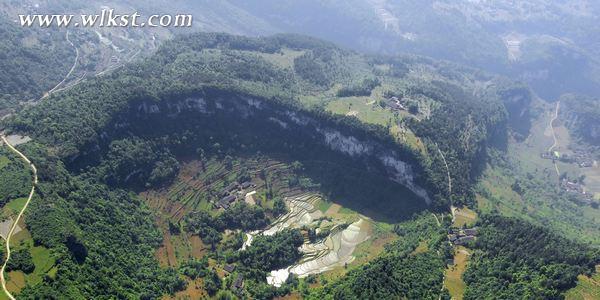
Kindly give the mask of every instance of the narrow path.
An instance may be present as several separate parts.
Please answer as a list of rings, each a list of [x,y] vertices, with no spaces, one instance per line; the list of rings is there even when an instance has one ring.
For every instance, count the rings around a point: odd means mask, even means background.
[[[448,195],[450,203],[450,208],[452,216],[452,222],[456,221],[455,220],[455,212],[456,208],[453,205],[451,197],[452,193],[452,183],[448,165],[445,159],[445,157],[443,153],[439,147],[436,142],[436,146],[439,153],[442,158],[443,161],[447,172],[448,182]],[[446,275],[446,272],[444,272],[444,279],[440,288],[440,292],[441,292],[445,289],[444,283]],[[434,216],[438,224],[438,226],[442,226],[441,225],[434,213]],[[441,300],[441,293],[438,298],[438,300]]]
[[[36,168],[27,157],[11,145],[4,136],[1,136],[2,141],[14,152],[20,156],[31,167],[33,174],[33,182],[32,187],[27,200],[18,215],[11,227],[9,232],[6,238],[5,244],[6,250],[6,258],[0,270],[0,281],[3,290],[8,297],[13,300],[15,299],[6,287],[6,282],[4,274],[6,267],[11,255],[10,242],[11,237],[18,223],[28,206],[34,194],[36,184],[38,183],[37,170]]]
[[[447,172],[448,181],[449,197],[451,197],[452,191],[452,184],[449,168],[445,159],[445,157],[443,153],[437,145],[436,143],[436,145],[438,151],[441,156],[446,168]]]
[[[69,31],[67,31],[66,35],[66,39],[75,50],[76,52],[76,56],[73,64],[71,68],[61,82],[60,82],[53,88],[44,94],[39,100],[41,100],[47,97],[53,93],[57,89],[68,79],[75,69],[78,61],[79,59],[79,51],[77,47],[70,41],[69,36]]]
[[[553,125],[554,121],[558,118],[558,114],[560,105],[560,101],[559,100],[556,104],[554,116],[550,121],[549,125],[552,131],[553,138],[553,142],[552,146],[549,147],[547,151],[549,152],[553,150],[557,145],[558,142],[556,136]]]
[[[453,205],[451,197],[452,193],[452,182],[450,173],[449,168],[447,162],[443,153],[439,147],[436,142],[436,144],[435,144],[439,153],[442,158],[443,161],[447,172],[448,182],[448,195],[450,203],[450,209],[452,216],[452,222],[456,221],[455,220],[455,212],[456,208]]]
[[[441,224],[439,220],[435,214],[436,213],[432,213],[432,214],[434,217],[439,228],[440,226],[441,228]]]
[[[556,135],[553,124],[554,122],[558,117],[559,110],[560,106],[560,99],[558,102],[557,100],[554,116],[550,121],[549,125],[551,129],[553,138],[553,145],[548,148],[547,152],[551,153],[553,149],[557,146],[558,142],[556,136]],[[555,160],[553,160],[553,162],[557,175],[560,176],[560,172],[557,164]]]

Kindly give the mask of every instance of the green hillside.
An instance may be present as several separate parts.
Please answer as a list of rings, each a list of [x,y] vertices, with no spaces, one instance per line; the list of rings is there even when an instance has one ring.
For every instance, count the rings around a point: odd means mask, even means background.
[[[90,298],[233,297],[262,299],[289,295],[310,298],[449,298],[449,292],[442,287],[447,260],[454,256],[447,234],[451,227],[450,206],[481,206],[481,196],[495,196],[495,190],[485,194],[480,186],[490,179],[488,166],[498,164],[498,154],[511,149],[512,142],[526,140],[532,124],[528,117],[533,95],[526,86],[470,68],[417,56],[371,56],[344,49],[331,43],[300,35],[281,35],[253,38],[216,33],[200,33],[179,36],[163,44],[153,55],[50,96],[2,121],[5,130],[28,135],[35,140],[19,147],[38,169],[40,182],[26,217],[26,230],[21,235],[22,252],[13,271],[30,274],[15,295],[36,298]],[[477,251],[464,273],[465,297],[473,299],[496,292],[501,285],[507,298],[525,290],[532,297],[557,296],[575,285],[578,274],[590,275],[599,258],[595,248],[556,235],[553,228],[536,227],[527,222],[494,215],[496,211],[479,209],[481,236],[466,246]],[[509,278],[494,272],[496,265],[509,262],[515,275]],[[271,271],[299,268],[277,285]],[[36,270],[41,253],[52,258],[52,262]],[[539,242],[560,247],[537,253]],[[524,261],[514,261],[522,249],[526,250]],[[501,253],[494,251],[496,243],[506,246]],[[568,268],[568,274],[557,274],[557,268]]]

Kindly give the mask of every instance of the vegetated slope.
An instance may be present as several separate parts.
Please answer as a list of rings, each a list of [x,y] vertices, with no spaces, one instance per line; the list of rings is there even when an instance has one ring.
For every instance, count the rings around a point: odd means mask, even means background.
[[[155,299],[179,289],[185,284],[172,268],[161,269],[153,257],[154,249],[161,244],[161,236],[153,222],[152,214],[137,197],[125,190],[107,187],[91,177],[84,178],[73,176],[64,168],[64,164],[44,145],[32,141],[22,146],[22,150],[38,168],[39,182],[36,189],[37,193],[31,203],[26,215],[28,228],[34,243],[50,249],[58,264],[48,272],[40,282],[31,282],[16,297],[25,299],[56,298],[84,299],[110,297]]]
[[[538,94],[552,101],[565,92],[597,93],[600,89],[600,60],[598,33],[598,4],[586,1],[577,1],[566,3],[544,0],[516,4],[510,1],[477,2],[465,1],[391,1],[381,0],[359,1],[233,1],[232,2],[264,20],[281,31],[304,33],[328,39],[352,48],[377,53],[395,54],[401,52],[415,53],[458,62],[515,77],[530,84]]]
[[[48,90],[55,86],[67,74],[75,56],[74,52],[70,45],[65,41],[64,32],[50,29],[44,30],[33,28],[22,28],[18,26],[4,16],[0,15],[0,38],[3,42],[0,46],[0,110],[14,107],[20,102],[39,98]]]
[[[138,11],[145,15],[157,13],[184,13],[194,15],[194,28],[206,31],[214,31],[250,35],[265,35],[280,32],[290,32],[310,35],[330,40],[353,49],[381,54],[415,53],[445,59],[513,77],[530,84],[537,94],[548,100],[556,100],[562,93],[575,92],[591,94],[600,92],[600,45],[598,26],[598,4],[584,0],[561,3],[545,0],[516,4],[511,1],[482,2],[437,0],[421,1],[354,0],[348,1],[252,1],[244,0],[214,1],[155,1],[151,3],[135,0],[122,1],[54,1],[50,4],[40,3],[42,9],[58,13],[72,13],[75,9],[97,14],[103,5],[114,8],[120,13]]]
[[[180,166],[178,160],[202,153],[217,157],[254,154],[302,163],[306,173],[330,199],[348,200],[348,206],[362,212],[373,209],[397,221],[425,208],[430,199],[434,208],[448,208],[447,173],[438,152],[444,152],[457,188],[451,198],[456,203],[467,203],[473,200],[472,185],[491,139],[507,135],[507,114],[502,92],[517,87],[484,74],[418,57],[368,57],[340,49],[329,43],[301,36],[285,35],[254,39],[222,34],[196,34],[169,41],[152,57],[102,78],[91,80],[25,109],[5,123],[9,129],[25,132],[42,144],[31,143],[24,149],[40,171],[40,201],[34,201],[28,219],[34,241],[57,252],[59,267],[54,277],[22,291],[21,295],[92,298],[116,294],[126,297],[154,297],[180,289],[183,284],[173,270],[161,271],[151,253],[160,243],[160,236],[144,203],[126,191],[159,186],[172,180]],[[383,101],[390,97],[406,97],[423,109],[413,113],[391,113],[393,125],[414,132],[426,147],[420,149],[405,144],[391,134],[391,127],[364,123],[355,118],[331,114],[322,108],[331,101],[346,101],[348,93]],[[431,282],[441,284],[442,260],[432,252],[416,259],[427,270],[430,258],[440,272],[432,275]],[[377,88],[385,90],[387,97],[378,96],[372,91]],[[435,291],[423,287],[422,295],[437,295]]]
[[[579,141],[585,144],[598,147],[600,144],[600,99],[579,95],[566,95],[561,98],[561,118]]]
[[[18,158],[5,147],[0,147],[0,177],[2,180],[0,183],[0,206],[4,206],[9,201],[20,197],[27,196],[29,190],[28,185],[31,180],[31,175]]]
[[[90,81],[24,110],[5,122],[9,129],[27,132],[42,144],[29,143],[23,149],[40,171],[39,201],[34,201],[27,220],[34,241],[56,252],[58,264],[57,272],[37,285],[26,287],[19,296],[45,298],[51,297],[90,298],[113,296],[139,298],[155,298],[182,289],[185,284],[173,269],[161,270],[152,254],[161,242],[160,234],[152,222],[152,214],[141,200],[127,191],[159,186],[173,180],[182,157],[203,154],[223,158],[260,152],[262,156],[301,161],[307,175],[327,194],[349,198],[360,205],[391,210],[383,200],[414,201],[413,210],[390,212],[404,217],[425,208],[424,199],[430,198],[437,207],[448,206],[446,169],[437,153],[443,151],[456,184],[463,186],[452,193],[453,203],[467,203],[473,199],[471,188],[492,139],[506,137],[511,113],[522,111],[508,107],[515,104],[515,94],[522,95],[527,103],[527,90],[486,75],[417,57],[368,57],[340,49],[329,43],[300,36],[279,36],[255,39],[219,34],[196,34],[168,42],[153,57],[101,79]],[[389,246],[387,254],[316,291],[313,297],[330,296],[363,298],[370,295],[385,297],[434,298],[448,295],[442,288],[444,260],[452,252],[444,241],[445,223],[440,228],[429,212],[397,227],[396,232],[404,238]],[[390,120],[414,133],[425,147],[421,148],[406,144],[391,134],[391,127],[363,123],[356,118],[334,115],[322,108],[331,101],[346,101],[348,93],[381,100],[394,96],[418,103],[418,112],[399,112]],[[216,216],[200,212],[189,215],[189,228],[209,243],[219,241],[225,223],[233,229],[251,230],[266,224],[264,212],[241,205]],[[278,268],[299,257],[295,247],[271,247],[272,243],[281,240],[297,245],[300,241],[298,231],[289,231],[271,238],[263,238],[243,259],[259,266],[258,259]],[[194,269],[201,269],[205,291],[218,292],[221,282],[214,269],[207,269],[207,263],[190,261],[181,270],[194,277]],[[263,281],[253,293],[275,296]],[[375,88],[385,89],[387,97],[376,96]],[[252,273],[258,279],[268,270],[262,268]],[[273,252],[275,257],[264,257],[262,249]],[[420,242],[427,246],[423,252],[415,251]],[[223,242],[236,246],[240,239]]]
[[[59,145],[62,154],[71,164],[83,161],[89,165],[89,157],[94,149],[104,151],[115,134],[121,134],[134,124],[127,121],[128,114],[170,116],[174,121],[181,112],[212,113],[222,110],[242,114],[238,121],[243,121],[250,108],[250,114],[261,111],[263,105],[273,118],[294,126],[315,128],[325,143],[346,155],[378,158],[380,166],[402,172],[402,166],[387,158],[383,149],[395,149],[396,159],[405,159],[417,170],[424,170],[414,174],[415,183],[428,189],[435,206],[447,205],[447,173],[439,155],[438,147],[444,152],[457,187],[452,198],[459,203],[469,203],[474,198],[469,186],[476,180],[481,161],[485,161],[485,151],[492,139],[502,141],[506,138],[507,116],[502,91],[513,88],[510,84],[471,70],[416,57],[392,58],[362,56],[321,41],[294,35],[252,39],[222,34],[195,34],[168,42],[151,58],[120,71],[105,79],[92,81],[25,111],[9,123],[12,129],[28,132],[48,144]],[[390,127],[362,123],[353,118],[333,116],[320,109],[333,99],[344,101],[344,96],[337,91],[342,87],[369,97],[374,86],[361,87],[372,79],[390,96],[411,98],[429,113],[416,115],[404,114],[390,114],[392,124],[415,132],[427,147],[425,153],[399,143],[390,137]],[[317,98],[308,109],[301,104],[306,97]],[[405,176],[399,179],[402,184],[411,185]],[[224,126],[235,126],[236,121],[230,120]],[[343,135],[326,131],[328,126]],[[220,99],[229,101],[224,109]],[[289,51],[297,53],[295,57],[289,58]],[[173,125],[172,121],[164,120],[164,124]],[[291,60],[291,66],[280,61]],[[330,124],[319,130],[319,124]],[[374,142],[383,146],[368,146]]]
[[[476,249],[464,275],[464,279],[467,284],[465,299],[477,299],[493,297],[506,298],[536,298],[553,299],[560,298],[562,293],[568,289],[575,286],[579,274],[589,275],[595,271],[595,265],[600,263],[600,252],[586,245],[571,241],[555,234],[547,229],[516,219],[512,219],[494,215],[483,217],[480,223],[480,235],[472,246]]]
[[[307,299],[320,299],[332,297],[334,299],[395,299],[399,298],[418,299],[449,299],[449,295],[446,289],[441,289],[445,264],[444,256],[452,251],[444,239],[445,229],[438,226],[432,214],[422,214],[410,221],[395,227],[396,233],[401,236],[400,240],[387,245],[385,253],[365,266],[351,270],[343,277],[326,284],[321,288],[309,291],[305,295]],[[427,245],[425,251],[415,251],[420,244]]]

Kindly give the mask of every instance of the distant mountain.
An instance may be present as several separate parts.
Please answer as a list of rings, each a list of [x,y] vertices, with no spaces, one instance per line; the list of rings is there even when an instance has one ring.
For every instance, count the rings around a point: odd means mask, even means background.
[[[530,84],[537,94],[550,101],[556,100],[561,94],[575,92],[591,94],[600,92],[600,18],[600,5],[593,1],[558,1],[540,0],[524,2],[504,1],[433,0],[421,1],[356,0],[342,1],[305,0],[280,0],[172,1],[161,0],[148,3],[136,0],[120,1],[94,1],[57,1],[40,4],[48,10],[71,12],[79,10],[89,12],[99,11],[101,7],[108,7],[123,11],[139,11],[144,14],[155,13],[193,13],[195,30],[223,32],[256,36],[284,32],[301,33],[329,40],[356,50],[382,54],[414,53],[452,61],[507,75]]]
[[[335,41],[349,47],[371,52],[391,54],[401,52],[416,53],[453,61],[516,77],[532,85],[536,92],[548,100],[554,100],[564,92],[596,93],[600,91],[600,12],[599,5],[592,1],[553,1],[541,0],[532,2],[496,1],[394,1],[379,0],[357,1],[237,1],[233,2],[267,21],[279,30],[305,33]]]

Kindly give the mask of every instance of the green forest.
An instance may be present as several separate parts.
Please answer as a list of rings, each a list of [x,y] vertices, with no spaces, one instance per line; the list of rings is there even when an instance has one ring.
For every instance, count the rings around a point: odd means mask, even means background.
[[[504,299],[515,298],[559,299],[564,291],[575,286],[578,274],[593,274],[596,264],[600,263],[600,251],[595,248],[566,239],[548,230],[517,219],[509,219],[495,215],[483,217],[480,225],[480,236],[474,244],[475,254],[464,276],[467,287],[464,299],[500,298]]]
[[[511,134],[523,135],[531,124],[522,119],[522,108],[529,105],[531,94],[521,85],[474,70],[415,56],[382,57],[359,54],[319,40],[298,35],[278,35],[256,38],[200,32],[166,41],[153,55],[99,78],[90,79],[1,121],[5,130],[27,134],[34,140],[19,147],[38,169],[40,181],[25,219],[34,245],[49,248],[56,260],[55,273],[36,284],[28,284],[18,295],[26,299],[160,299],[198,285],[209,297],[268,299],[291,294],[313,299],[451,299],[443,283],[448,260],[454,256],[447,234],[451,226],[449,206],[476,206],[476,185],[493,152],[505,150]],[[579,274],[591,275],[600,258],[599,249],[558,236],[555,232],[518,219],[483,214],[477,224],[481,235],[467,245],[474,253],[463,277],[466,299],[499,298],[559,299],[566,290],[574,286]],[[316,192],[323,197],[321,214],[329,210],[335,198],[339,216],[350,210],[374,223],[373,235],[385,235],[390,242],[360,265],[344,264],[339,278],[311,275],[301,278],[292,275],[278,288],[265,281],[270,271],[288,267],[304,258],[299,248],[307,241],[319,241],[328,234],[303,227],[255,237],[250,247],[240,250],[248,237],[243,233],[264,229],[287,211],[283,196],[271,186],[284,183],[288,191]],[[261,206],[239,202],[223,210],[212,203],[200,209],[184,207],[180,215],[164,219],[148,198],[148,191],[165,192],[175,183],[196,180],[195,176],[210,174],[214,167],[232,170],[235,161],[272,160],[292,170],[280,178],[260,172],[266,191],[257,196]],[[371,100],[382,110],[392,97],[417,106],[405,111],[386,111],[387,125],[334,113],[326,108],[334,101]],[[30,185],[30,174],[15,166],[17,159],[5,152],[0,165],[4,202],[24,195]],[[204,256],[160,266],[156,250],[165,248],[167,235],[175,239],[200,238]],[[17,251],[8,269],[31,273],[34,259],[29,251]],[[220,185],[207,188],[201,196],[215,202],[230,193]],[[181,177],[190,162],[198,163],[203,172]],[[252,179],[247,169],[234,176],[236,184]],[[397,131],[409,133],[417,142],[407,142]],[[412,74],[422,69],[434,70],[419,78]],[[231,178],[218,178],[220,183],[234,183]],[[172,202],[181,202],[181,194],[174,194]],[[495,83],[481,89],[481,82]],[[356,221],[348,219],[341,229]]]
[[[36,100],[62,80],[67,73],[72,63],[75,54],[70,45],[65,41],[64,34],[55,30],[27,30],[17,26],[4,16],[0,15],[0,39],[4,42],[0,46],[0,98],[0,110],[16,107],[21,101]]]
[[[122,126],[117,121],[123,114],[134,113],[133,104],[166,107],[174,102],[196,97],[254,97],[286,110],[298,110],[320,120],[348,126],[346,131],[361,136],[375,136],[387,145],[391,145],[416,168],[427,172],[419,182],[428,188],[437,207],[447,207],[448,201],[446,170],[437,148],[444,152],[457,188],[452,191],[451,201],[459,204],[473,203],[473,193],[469,188],[479,174],[491,139],[505,136],[507,131],[507,113],[499,90],[488,90],[482,99],[473,97],[457,85],[470,70],[455,69],[420,58],[406,58],[401,65],[398,59],[368,58],[355,53],[340,49],[329,43],[297,35],[279,35],[262,38],[250,38],[220,34],[195,34],[167,42],[150,58],[118,71],[106,78],[90,80],[33,108],[27,108],[6,123],[9,128],[30,133],[45,143],[61,145],[61,156],[72,159],[103,142],[100,132],[119,134],[115,126]],[[342,118],[322,109],[322,105],[307,107],[297,98],[302,95],[325,94],[337,83],[356,89],[362,84],[368,90],[373,89],[379,81],[399,82],[405,74],[394,67],[382,73],[376,66],[389,65],[394,66],[432,64],[446,76],[446,81],[437,80],[413,83],[411,79],[402,91],[407,97],[423,98],[436,103],[431,118],[417,123],[414,118],[402,118],[399,122],[416,133],[427,145],[427,154],[418,153],[392,139],[388,127],[358,122],[353,118]],[[285,48],[306,53],[294,59],[294,69],[283,68],[262,57],[280,54]],[[318,72],[324,79],[316,83],[304,78],[316,78],[304,72]],[[106,171],[119,172],[119,166],[105,166]],[[159,174],[173,172],[162,167]],[[112,151],[126,148],[115,144]],[[476,75],[485,79],[494,79],[486,75]],[[165,153],[161,161],[170,155]],[[368,75],[375,79],[364,79]],[[465,165],[469,172],[464,172]]]

